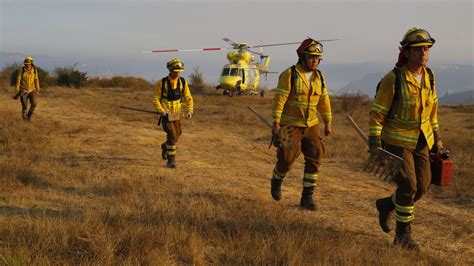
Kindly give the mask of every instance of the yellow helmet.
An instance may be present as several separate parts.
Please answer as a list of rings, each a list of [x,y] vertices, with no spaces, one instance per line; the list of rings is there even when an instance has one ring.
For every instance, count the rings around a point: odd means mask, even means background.
[[[170,72],[183,72],[184,70],[184,65],[181,60],[177,58],[173,58],[167,63],[167,67]]]
[[[31,56],[27,56],[26,58],[25,56],[24,63],[29,63],[30,65],[33,61],[33,58]]]
[[[426,30],[419,28],[410,28],[405,34],[402,41],[400,43],[403,48],[408,46],[409,47],[427,46],[431,47],[435,42],[435,41]]]

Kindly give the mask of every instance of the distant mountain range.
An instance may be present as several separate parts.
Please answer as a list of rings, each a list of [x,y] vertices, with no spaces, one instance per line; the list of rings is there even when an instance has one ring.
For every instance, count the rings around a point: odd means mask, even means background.
[[[473,104],[474,100],[470,96],[474,91],[474,83],[473,79],[474,73],[474,69],[473,65],[452,65],[448,66],[444,65],[440,65],[432,67],[436,77],[437,86],[437,90],[441,103],[450,104],[462,103],[469,104],[467,103]],[[375,94],[376,87],[378,83],[385,74],[385,73],[380,72],[365,74],[362,78],[351,81],[345,86],[338,90],[336,94],[353,93],[361,93],[367,95],[372,98]],[[460,97],[462,94],[465,98]]]
[[[57,67],[75,65],[78,70],[86,72],[90,76],[104,76],[125,75],[138,76],[153,81],[167,75],[167,71],[163,64],[164,58],[158,58],[154,56],[133,56],[127,59],[118,56],[114,58],[80,57],[57,57],[45,55],[32,55],[39,66],[46,70],[52,71]],[[393,62],[374,62],[339,64],[333,64],[323,61],[320,67],[324,74],[329,91],[337,94],[362,92],[372,98],[375,94],[375,89],[377,84],[387,71],[393,68]],[[432,68],[435,73],[438,86],[438,94],[441,98],[448,94],[451,100],[455,93],[474,90],[473,78],[474,74],[474,65],[437,65],[433,64]],[[214,83],[218,81],[221,68],[224,62],[219,59],[199,61],[190,59],[185,77],[193,72],[193,66],[199,66],[200,70],[208,83]],[[25,55],[18,53],[10,53],[0,52],[0,68],[15,62],[21,63]],[[280,72],[295,63],[291,61],[274,60],[270,68],[274,71]],[[279,74],[259,79],[262,85],[271,89],[276,87]]]
[[[439,98],[439,102],[443,105],[448,105],[469,104],[474,104],[474,90],[470,90],[468,91],[460,92],[449,94],[448,93],[444,95],[445,96]]]

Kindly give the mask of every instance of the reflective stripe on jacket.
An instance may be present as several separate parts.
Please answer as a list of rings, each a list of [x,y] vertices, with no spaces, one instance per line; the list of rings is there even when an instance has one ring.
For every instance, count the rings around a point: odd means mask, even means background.
[[[425,67],[423,70],[423,76],[421,86],[411,73],[410,73],[405,65],[401,69],[400,92],[400,98],[397,111],[393,119],[388,119],[387,115],[394,97],[394,86],[396,77],[393,71],[389,72],[382,80],[374,102],[370,111],[369,126],[370,136],[375,136],[380,138],[387,143],[393,145],[411,149],[415,149],[420,132],[424,134],[429,148],[431,149],[435,141],[433,135],[439,131],[437,114],[438,104],[438,100],[435,82],[432,90],[430,84],[429,75]]]
[[[273,122],[277,122],[285,125],[289,125],[301,127],[310,127],[320,123],[317,114],[318,109],[324,122],[330,124],[332,120],[332,116],[330,102],[327,88],[322,88],[321,77],[314,71],[311,78],[311,84],[309,84],[301,64],[296,64],[296,73],[295,88],[291,89],[291,67],[287,69],[280,75],[277,88],[275,90],[275,95],[273,101],[272,112]]]
[[[35,90],[35,88],[38,93],[40,91],[40,87],[39,82],[38,75],[36,67],[32,67],[30,71],[27,71],[25,67],[21,67],[18,71],[16,85],[16,89],[17,93],[20,89],[23,90],[27,90],[28,92],[29,93]]]
[[[165,97],[168,93],[169,88],[167,88],[167,84],[162,85],[163,80],[159,80],[157,83],[155,94],[153,97],[153,103],[155,106],[157,111],[160,113],[164,111],[171,112],[179,112],[183,109],[188,112],[193,112],[193,99],[191,95],[190,90],[186,82],[183,84],[177,84],[182,82],[179,78],[171,79],[168,75],[167,79],[169,79],[172,88],[177,88],[177,86],[183,88],[181,93],[182,99],[173,100],[169,100]],[[182,106],[181,100],[185,102],[184,106]]]

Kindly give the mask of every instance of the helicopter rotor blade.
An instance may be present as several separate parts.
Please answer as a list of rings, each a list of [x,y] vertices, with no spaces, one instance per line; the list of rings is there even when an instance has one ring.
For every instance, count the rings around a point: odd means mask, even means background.
[[[224,37],[223,40],[227,42],[233,46],[233,47],[238,46],[238,43],[237,43],[230,39],[226,37]]]
[[[263,53],[254,51],[249,49],[246,50],[249,51],[251,53],[261,56],[265,56]]]
[[[251,46],[251,48],[265,47],[278,46],[287,45],[298,44],[302,42],[291,42],[289,43],[283,43],[273,44],[269,44],[259,45]]]
[[[213,47],[211,48],[207,48],[189,49],[163,49],[159,50],[143,51],[139,51],[139,53],[158,53],[175,52],[188,52],[205,51],[203,52],[212,51],[216,51],[225,50],[229,48]]]
[[[269,44],[257,45],[253,46],[249,46],[249,48],[267,47],[276,46],[281,46],[288,45],[299,44],[302,42],[289,42],[287,43],[283,43]],[[318,42],[324,42],[340,40],[338,39],[325,39],[323,40],[318,40]],[[309,36],[308,38],[310,38]]]
[[[325,42],[336,41],[340,39],[329,39],[317,40],[308,36],[307,38],[314,40],[318,42]]]

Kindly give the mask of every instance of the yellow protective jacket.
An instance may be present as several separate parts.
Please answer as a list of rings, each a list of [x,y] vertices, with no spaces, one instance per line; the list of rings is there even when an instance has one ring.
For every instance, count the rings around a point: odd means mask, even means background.
[[[370,111],[369,126],[370,136],[380,139],[389,144],[410,149],[415,149],[421,131],[424,135],[430,149],[438,138],[439,127],[437,118],[438,100],[435,83],[433,83],[433,88],[431,88],[429,75],[427,70],[423,67],[423,74],[421,86],[405,65],[401,67],[400,94],[400,99],[395,116],[391,119],[387,116],[391,106],[394,96],[394,88],[396,74],[392,71],[385,75],[380,84],[380,86]]]
[[[304,73],[303,66],[299,62],[296,66],[296,76],[294,88],[291,88],[291,67],[287,69],[280,75],[277,88],[275,90],[275,95],[273,100],[272,113],[273,121],[284,125],[288,125],[300,127],[310,127],[320,123],[316,112],[320,111],[322,118],[326,124],[331,124],[332,118],[331,107],[327,88],[323,87],[321,79],[325,77],[318,76],[322,72],[313,71],[310,84]]]
[[[17,79],[16,84],[16,90],[17,92],[21,90],[27,90],[28,92],[29,93],[35,90],[38,92],[40,91],[40,87],[39,82],[37,70],[35,66],[33,66],[30,71],[27,71],[25,67],[21,67],[18,71]]]
[[[157,111],[160,113],[164,111],[171,112],[180,112],[184,110],[193,113],[193,99],[191,95],[190,90],[184,78],[179,78],[173,79],[168,76],[157,82],[156,91],[153,97],[153,103],[155,106]],[[179,98],[176,94],[172,94],[173,91],[177,92],[176,89],[179,89]],[[183,107],[181,102],[184,100],[185,106]]]

